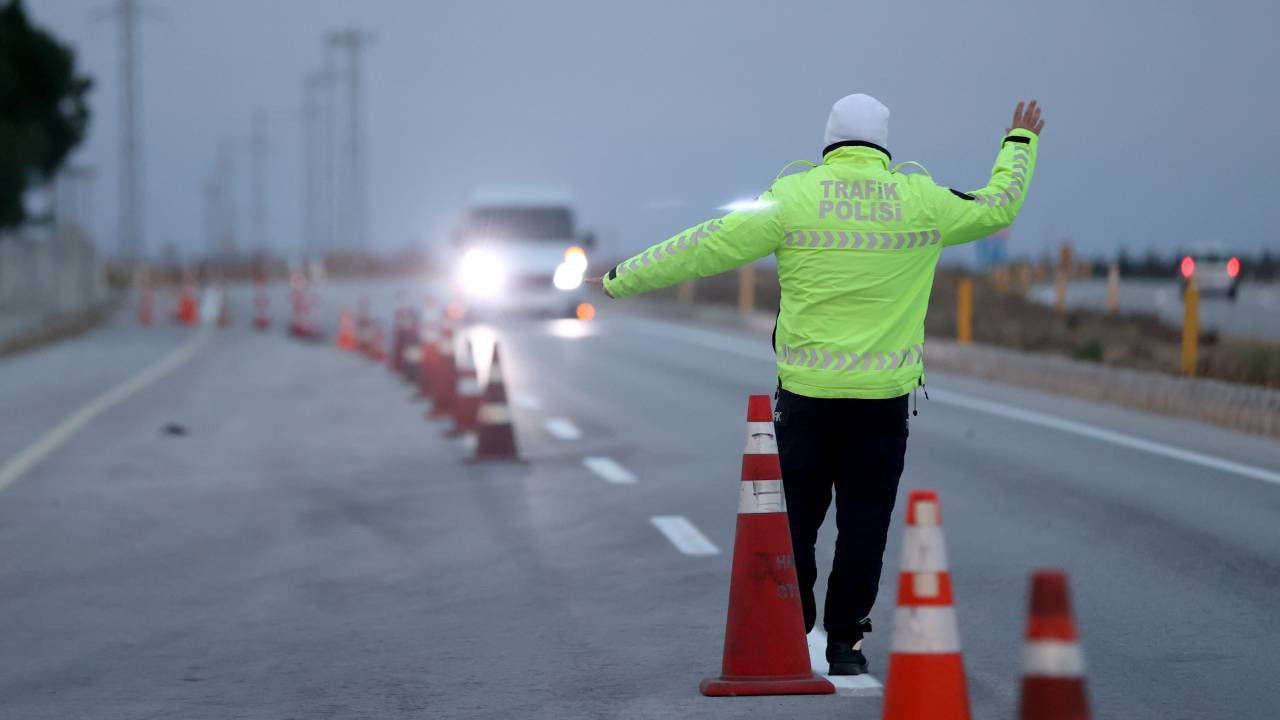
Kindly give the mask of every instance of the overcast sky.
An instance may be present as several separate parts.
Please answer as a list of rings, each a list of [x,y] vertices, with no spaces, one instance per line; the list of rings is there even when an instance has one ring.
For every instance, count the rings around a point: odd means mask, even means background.
[[[968,190],[983,185],[1016,99],[1037,97],[1047,120],[1035,182],[1013,231],[1012,252],[1042,253],[1065,237],[1086,253],[1219,242],[1246,250],[1280,246],[1276,191],[1280,174],[1277,5],[1263,2],[803,2],[798,0],[701,2],[322,0],[151,0],[159,17],[142,25],[142,99],[147,244],[175,243],[185,254],[203,250],[201,182],[212,172],[219,137],[247,138],[253,109],[263,107],[270,120],[269,243],[283,251],[301,245],[301,85],[303,73],[320,65],[324,32],[354,22],[377,35],[365,62],[372,229],[378,247],[440,241],[468,192],[488,185],[555,185],[573,190],[586,224],[599,230],[609,252],[633,251],[719,212],[717,205],[764,190],[786,161],[819,158],[826,114],[833,100],[852,92],[872,93],[891,108],[890,147],[896,160],[919,160],[940,183]],[[77,48],[81,68],[95,79],[93,128],[78,160],[97,169],[93,219],[101,243],[115,248],[119,76],[115,26],[93,14],[114,0],[26,0],[32,16]],[[242,242],[248,205],[247,153],[237,155],[237,206]]]

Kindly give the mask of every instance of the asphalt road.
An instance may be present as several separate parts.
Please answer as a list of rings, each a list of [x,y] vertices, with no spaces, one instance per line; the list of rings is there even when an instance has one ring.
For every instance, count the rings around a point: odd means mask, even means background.
[[[525,466],[473,466],[387,369],[332,348],[251,331],[244,317],[222,332],[136,327],[126,314],[102,330],[0,364],[0,480],[24,456],[26,470],[0,487],[0,716],[17,718],[669,717],[674,718],[879,717],[880,697],[703,698],[696,684],[719,669],[747,394],[770,391],[773,375],[766,337],[611,302],[594,322],[528,321],[498,326]],[[1133,719],[1270,718],[1276,705],[1274,648],[1280,643],[1280,448],[1268,441],[1189,423],[933,373],[912,428],[903,489],[939,489],[975,719],[1014,716],[1027,575],[1034,567],[1063,566],[1071,578],[1096,716]],[[896,518],[868,652],[874,675],[885,669],[902,522]],[[651,521],[659,516],[682,516],[716,548],[715,554],[685,555]],[[382,317],[389,317],[394,287],[324,289],[324,317],[367,291]],[[820,539],[819,558],[829,558],[833,537],[828,526]],[[141,371],[146,381],[113,391]]]
[[[1238,337],[1280,341],[1280,322],[1275,318],[1280,309],[1280,284],[1251,282],[1247,280],[1241,283],[1237,299],[1233,302],[1220,295],[1208,295],[1201,298],[1199,312],[1202,327]],[[1120,283],[1119,306],[1122,311],[1153,313],[1171,325],[1181,326],[1184,310],[1180,286],[1176,280],[1125,279]],[[1106,309],[1108,300],[1106,280],[1086,280],[1071,282],[1067,295],[1068,306]],[[1051,283],[1034,287],[1030,296],[1040,303],[1053,304],[1056,291]]]

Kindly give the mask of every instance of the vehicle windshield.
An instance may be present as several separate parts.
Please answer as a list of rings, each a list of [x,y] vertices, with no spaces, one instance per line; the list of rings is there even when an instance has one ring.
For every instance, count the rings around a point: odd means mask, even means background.
[[[467,214],[467,234],[473,237],[497,240],[535,240],[562,241],[573,236],[573,222],[571,210],[564,207],[491,207],[473,209]]]

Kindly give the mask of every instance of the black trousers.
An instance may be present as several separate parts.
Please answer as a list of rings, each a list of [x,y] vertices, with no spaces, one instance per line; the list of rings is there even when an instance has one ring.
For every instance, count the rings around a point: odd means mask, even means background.
[[[824,606],[824,628],[830,637],[852,643],[863,638],[862,620],[867,618],[876,599],[882,567],[883,554],[905,456],[908,433],[908,396],[879,400],[810,398],[779,389],[776,396],[775,429],[806,630],[811,631],[815,625],[816,537],[835,492],[838,538]]]

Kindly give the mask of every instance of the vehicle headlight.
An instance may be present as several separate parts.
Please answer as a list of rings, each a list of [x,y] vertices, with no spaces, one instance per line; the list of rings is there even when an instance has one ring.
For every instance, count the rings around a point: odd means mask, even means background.
[[[466,251],[462,258],[459,270],[459,279],[464,291],[472,295],[482,297],[492,297],[500,291],[506,279],[506,268],[500,257],[491,251],[479,248],[473,248]]]
[[[560,290],[566,291],[575,289],[582,284],[585,266],[566,261],[560,264],[555,271],[553,278],[553,283],[556,288]]]

